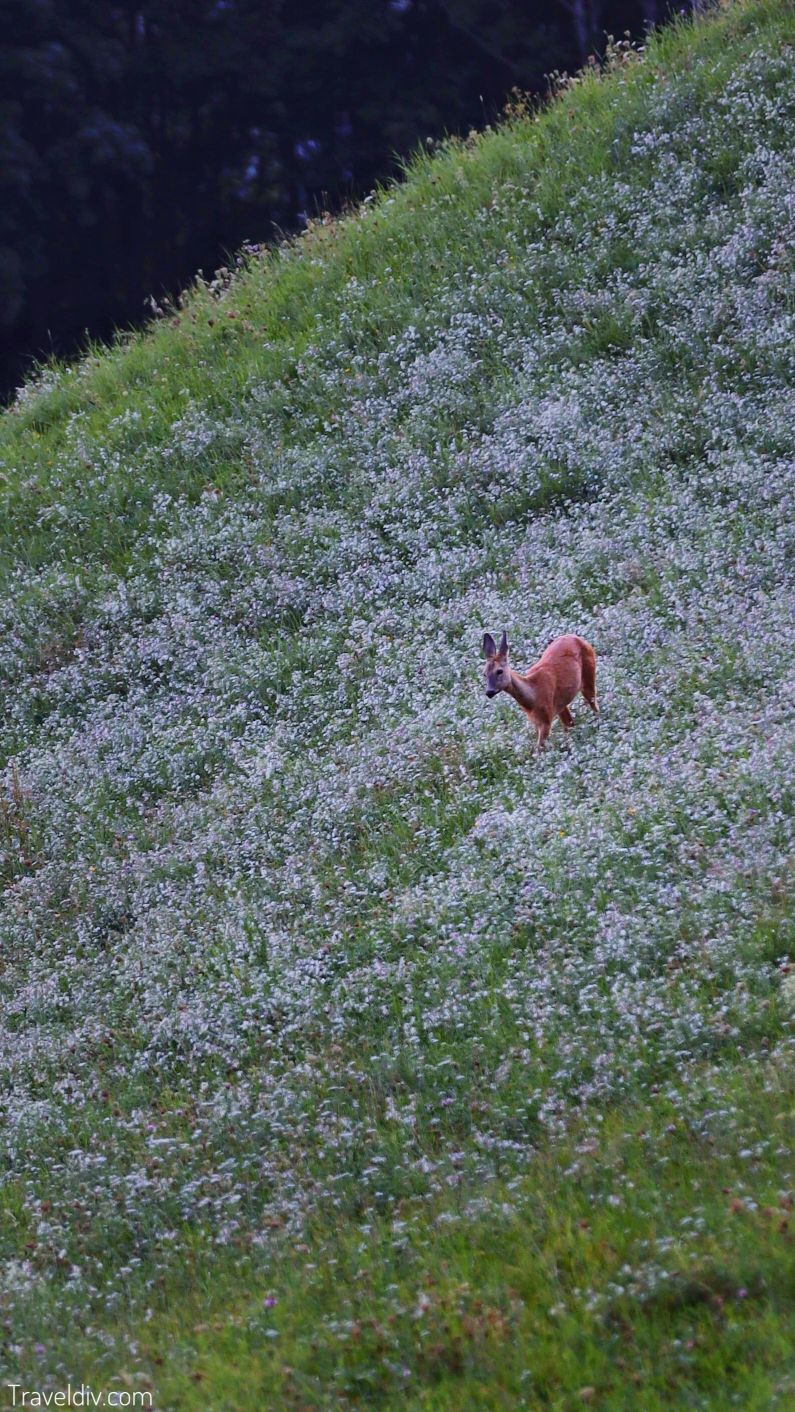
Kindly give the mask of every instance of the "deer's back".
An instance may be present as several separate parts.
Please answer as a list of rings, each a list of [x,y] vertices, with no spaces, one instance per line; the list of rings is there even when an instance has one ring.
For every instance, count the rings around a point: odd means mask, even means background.
[[[526,674],[526,678],[535,688],[541,704],[541,699],[552,713],[556,713],[571,702],[581,689],[582,681],[582,642],[580,638],[572,634],[559,637],[548,646],[538,661]]]

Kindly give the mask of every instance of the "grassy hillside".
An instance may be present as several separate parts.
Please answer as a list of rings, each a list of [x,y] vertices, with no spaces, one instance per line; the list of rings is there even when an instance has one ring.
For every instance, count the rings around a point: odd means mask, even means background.
[[[254,254],[152,330],[26,388],[0,428],[1,1094],[0,1322],[4,1376],[31,1387],[153,1388],[158,1409],[551,1409],[791,1408],[795,1403],[795,1250],[790,1226],[795,916],[795,12],[779,0],[741,0],[695,28],[681,25],[565,89],[549,109],[415,161],[405,183],[267,258]],[[577,728],[538,757],[517,708],[482,696],[480,635],[506,627],[520,666],[563,630],[585,634],[598,650],[601,719],[576,706]]]

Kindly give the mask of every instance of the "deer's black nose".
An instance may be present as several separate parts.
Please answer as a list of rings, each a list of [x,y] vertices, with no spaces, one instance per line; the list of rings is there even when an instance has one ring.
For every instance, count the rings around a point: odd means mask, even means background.
[[[497,694],[495,690],[487,688],[486,691],[486,695],[488,699],[491,699]]]

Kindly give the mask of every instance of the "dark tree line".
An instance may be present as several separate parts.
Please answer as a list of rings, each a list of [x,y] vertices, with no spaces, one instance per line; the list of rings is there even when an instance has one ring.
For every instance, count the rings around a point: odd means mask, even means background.
[[[424,137],[465,130],[495,116],[512,87],[538,91],[551,70],[575,68],[604,43],[604,32],[638,34],[664,16],[665,0],[150,0],[0,0],[0,393],[13,388],[32,356],[73,351],[87,330],[101,337],[144,316],[147,296],[177,291],[200,267],[209,272],[246,240],[262,241],[297,227],[305,216],[363,192],[395,171],[395,154],[407,154]]]

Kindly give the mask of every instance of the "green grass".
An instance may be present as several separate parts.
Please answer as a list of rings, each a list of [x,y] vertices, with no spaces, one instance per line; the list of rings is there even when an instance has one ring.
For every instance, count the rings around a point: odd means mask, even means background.
[[[294,1409],[327,1404],[427,1409],[596,1406],[657,1412],[668,1407],[787,1408],[795,1394],[795,1260],[789,1154],[795,1117],[791,1070],[757,1061],[694,1077],[687,1102],[655,1088],[641,1107],[633,1101],[572,1132],[564,1144],[538,1149],[531,1176],[481,1189],[462,1178],[444,1205],[403,1195],[390,1218],[356,1223],[352,1213],[324,1213],[299,1242],[274,1232],[268,1272],[242,1247],[205,1266],[200,1243],[178,1277],[153,1290],[144,1321],[120,1319],[120,1330],[137,1357],[135,1386],[157,1389],[158,1405],[237,1412],[254,1405]],[[130,1382],[115,1366],[109,1386]],[[104,1382],[101,1360],[93,1375]]]
[[[279,249],[243,259],[230,280],[198,285],[154,327],[40,375],[0,422],[0,967],[3,1148],[0,1152],[0,1325],[3,1369],[23,1386],[152,1389],[158,1409],[642,1409],[785,1409],[795,1404],[791,1052],[795,931],[791,471],[795,11],[781,0],[740,0],[655,35],[641,56],[621,46],[537,113],[518,108],[499,127],[414,157],[402,183]],[[479,635],[505,627],[526,659],[560,630],[583,631],[597,643],[602,711],[536,759],[517,713],[479,701]]]
[[[788,6],[774,0],[769,6],[737,7],[696,31],[684,25],[669,27],[654,39],[653,58],[641,65],[621,51],[610,83],[593,73],[582,76],[573,90],[537,117],[523,115],[464,144],[451,143],[436,155],[417,154],[404,185],[380,193],[367,220],[319,221],[298,241],[249,263],[229,288],[193,287],[185,308],[143,336],[126,337],[111,351],[96,346],[76,368],[63,367],[55,389],[35,395],[5,417],[0,438],[1,535],[0,563],[50,565],[56,559],[120,571],[143,530],[150,530],[154,494],[198,495],[207,484],[228,495],[245,483],[246,471],[231,443],[189,460],[174,455],[167,470],[159,456],[137,468],[133,483],[125,472],[124,458],[167,441],[174,421],[196,398],[211,416],[232,418],[253,383],[274,384],[274,409],[284,400],[286,440],[300,418],[309,428],[338,414],[325,386],[300,385],[298,365],[314,331],[337,321],[341,296],[352,279],[367,288],[350,340],[352,357],[380,347],[411,318],[432,326],[441,288],[461,269],[487,270],[495,255],[511,264],[510,236],[542,235],[585,181],[622,170],[634,122],[642,122],[648,85],[688,69],[694,48],[709,62],[709,82],[718,90],[759,23],[768,25],[772,44],[789,38]],[[64,431],[77,416],[85,442],[97,442],[110,469],[98,486],[93,463],[74,456],[65,468],[60,459]],[[633,336],[606,316],[585,331],[581,356],[584,360]],[[532,198],[533,215],[521,231],[511,231],[511,190]],[[506,194],[503,219],[484,231],[477,218],[497,193]],[[556,294],[553,278],[527,316],[541,318]],[[611,267],[632,266],[636,258],[618,242],[611,250]],[[68,517],[53,525],[49,505],[58,496],[68,502]],[[489,371],[492,378],[505,378],[507,370],[498,362]],[[122,420],[132,407],[141,419],[131,426]],[[694,81],[693,103],[709,99]],[[634,179],[642,190],[644,173],[640,163]],[[265,522],[279,501],[265,502]],[[736,154],[729,148],[725,162],[736,165]]]

